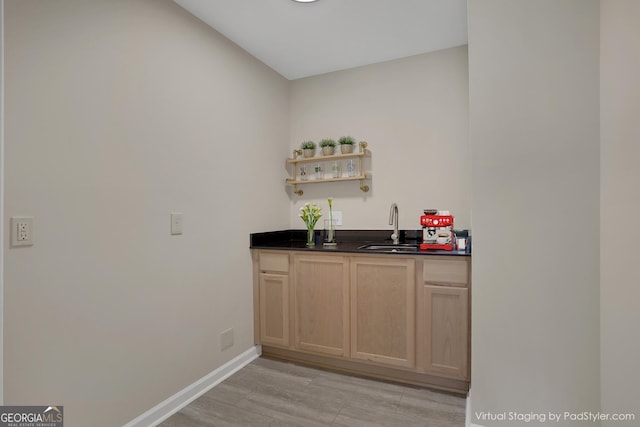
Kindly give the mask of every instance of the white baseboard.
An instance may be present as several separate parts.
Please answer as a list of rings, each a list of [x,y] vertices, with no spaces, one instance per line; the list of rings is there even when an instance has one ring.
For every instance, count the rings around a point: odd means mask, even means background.
[[[233,374],[260,356],[261,352],[261,346],[255,346],[246,351],[182,390],[173,395],[123,426],[125,427],[142,427],[155,426],[162,422]]]
[[[483,426],[476,424],[472,423],[471,421],[472,417],[471,400],[470,393],[467,394],[466,403],[465,424],[466,427],[483,427]]]

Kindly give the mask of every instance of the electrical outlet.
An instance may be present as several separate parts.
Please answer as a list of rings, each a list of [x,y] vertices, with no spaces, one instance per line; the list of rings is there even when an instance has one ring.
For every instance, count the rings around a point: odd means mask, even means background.
[[[221,351],[226,349],[232,347],[234,343],[234,333],[233,328],[229,328],[221,333],[220,336],[220,347]]]
[[[170,214],[171,225],[170,228],[170,234],[173,235],[181,235],[183,231],[183,214],[179,212],[174,212]]]
[[[33,223],[34,217],[20,216],[16,216],[10,218],[11,234],[11,246],[15,247],[26,246],[31,246],[34,244],[33,237]]]

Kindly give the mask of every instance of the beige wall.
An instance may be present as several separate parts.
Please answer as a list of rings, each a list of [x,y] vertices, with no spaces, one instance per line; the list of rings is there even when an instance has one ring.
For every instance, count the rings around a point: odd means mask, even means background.
[[[634,251],[619,251],[619,240],[609,238],[638,211],[637,168],[638,56],[638,4],[633,0],[602,0],[600,49],[598,53],[598,2],[594,0],[469,2],[470,63],[464,47],[288,82],[169,1],[6,0],[6,67],[5,228],[11,215],[36,216],[36,246],[12,250],[4,237],[4,404],[64,403],[69,425],[122,425],[252,345],[250,262],[247,249],[249,232],[303,226],[296,213],[305,200],[325,204],[330,195],[344,214],[344,228],[386,228],[390,203],[400,204],[400,228],[416,229],[422,207],[449,208],[462,228],[470,227],[473,206],[474,256],[472,412],[599,410],[601,380],[603,412],[627,412],[633,408],[638,374],[631,368],[640,348],[629,336],[639,320],[634,302],[639,300]],[[356,183],[307,185],[302,198],[285,191],[283,159],[303,140],[346,135],[369,141],[373,156],[367,167],[374,175],[370,193],[361,193]],[[552,210],[569,219],[570,248],[551,246],[538,219]],[[170,211],[185,212],[185,235],[169,236]],[[219,351],[219,333],[231,326],[235,331],[235,347]],[[601,60],[601,157],[598,153],[598,54]],[[639,240],[637,229],[625,229],[629,241]],[[472,419],[485,426],[504,424]]]
[[[602,0],[601,5],[601,150],[601,280],[600,289],[601,307],[602,408],[604,412],[628,412],[635,411],[636,421],[628,425],[640,425],[640,415],[637,395],[640,382],[640,372],[636,367],[640,351],[637,328],[640,323],[640,311],[637,306],[640,299],[640,270],[638,266],[638,243],[640,239],[640,229],[635,225],[640,207],[640,171],[638,159],[640,159],[640,85],[637,80],[640,73],[640,2],[633,0]],[[612,427],[622,423],[611,422]]]
[[[0,0],[0,224],[4,224],[4,0]],[[4,248],[0,245],[0,404],[4,403],[3,394],[3,357],[4,349],[3,347],[4,323]],[[4,241],[4,237],[5,231],[3,226],[0,226],[0,242]]]
[[[343,228],[358,229],[388,229],[389,207],[394,201],[399,205],[400,229],[420,229],[419,218],[424,208],[448,209],[455,215],[457,228],[468,228],[470,224],[470,165],[468,139],[468,69],[466,45],[431,53],[293,81],[291,87],[291,150],[305,140],[336,139],[343,135],[353,135],[358,141],[367,140],[373,156],[365,165],[373,174],[370,193],[362,193],[357,182],[303,185],[304,197],[292,195],[291,228],[305,228],[298,216],[300,206],[307,201],[316,201],[326,210],[328,197],[335,197],[334,209],[343,211]]]
[[[283,159],[288,155],[288,82],[169,0],[116,0],[93,2],[82,0],[9,0],[5,1],[6,128],[6,224],[11,215],[35,215],[35,247],[10,249],[5,237],[4,404],[63,404],[68,426],[120,426],[252,346],[252,289],[248,234],[253,231],[288,228],[289,207],[284,185]],[[184,235],[169,236],[169,212],[184,212]],[[235,346],[221,353],[218,334],[229,327],[235,330]]]
[[[472,201],[474,238],[472,320],[472,413],[513,411],[523,413],[596,411],[600,408],[599,271],[599,4],[598,0],[488,0],[469,3],[470,136],[472,167]],[[524,422],[483,421],[473,417],[472,422],[485,426],[530,425]],[[559,425],[568,426],[584,424],[565,420]]]

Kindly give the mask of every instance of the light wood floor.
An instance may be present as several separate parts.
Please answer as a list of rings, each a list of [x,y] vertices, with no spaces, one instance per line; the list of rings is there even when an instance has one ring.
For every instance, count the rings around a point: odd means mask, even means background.
[[[263,358],[259,358],[159,425],[163,427],[199,427],[203,426],[272,427],[307,426],[374,427],[378,426],[401,427],[421,426],[428,427],[463,427],[465,423],[465,398],[424,389],[349,376]]]

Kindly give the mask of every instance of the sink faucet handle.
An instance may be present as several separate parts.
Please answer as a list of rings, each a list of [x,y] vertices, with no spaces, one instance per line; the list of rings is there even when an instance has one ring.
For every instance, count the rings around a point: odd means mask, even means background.
[[[397,204],[395,203],[393,203],[390,208],[389,225],[393,225],[394,223],[394,218],[397,222],[398,211]]]
[[[394,225],[394,231],[392,235],[391,234],[391,238],[394,244],[399,244],[399,235],[398,226],[399,220],[398,207],[396,203],[391,204],[390,212],[389,225]]]

